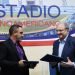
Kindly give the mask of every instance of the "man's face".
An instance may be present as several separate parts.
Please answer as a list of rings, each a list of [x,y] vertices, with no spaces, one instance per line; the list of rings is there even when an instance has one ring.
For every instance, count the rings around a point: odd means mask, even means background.
[[[23,38],[24,34],[23,36],[23,30],[20,26],[17,30],[16,35],[15,36],[18,41],[19,41]]]
[[[59,24],[58,26],[57,24],[56,30],[60,40],[62,40],[67,36],[68,32],[68,31],[65,27],[65,25]]]

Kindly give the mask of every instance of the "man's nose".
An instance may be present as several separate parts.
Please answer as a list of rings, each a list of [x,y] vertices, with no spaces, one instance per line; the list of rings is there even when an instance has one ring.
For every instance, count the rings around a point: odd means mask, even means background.
[[[22,37],[24,37],[24,34],[22,34]]]

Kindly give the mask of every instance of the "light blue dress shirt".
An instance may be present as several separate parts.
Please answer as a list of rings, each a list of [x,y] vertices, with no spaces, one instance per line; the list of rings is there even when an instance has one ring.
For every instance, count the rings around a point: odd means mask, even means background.
[[[58,52],[58,56],[61,57],[63,50],[66,40],[68,36],[68,35],[62,40],[63,41],[59,40],[60,43],[59,44]]]
[[[60,43],[59,44],[58,52],[58,56],[61,57],[63,50],[66,40],[68,36],[68,35],[62,40],[63,41],[59,40]],[[60,72],[60,63],[58,63],[58,69]]]
[[[58,56],[61,57],[62,53],[65,43],[64,39],[63,41],[60,41],[59,46]]]

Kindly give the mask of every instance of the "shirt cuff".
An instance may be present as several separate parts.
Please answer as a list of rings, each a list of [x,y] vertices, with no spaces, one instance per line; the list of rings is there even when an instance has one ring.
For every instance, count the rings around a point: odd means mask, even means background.
[[[73,62],[73,65],[75,69],[75,62]]]

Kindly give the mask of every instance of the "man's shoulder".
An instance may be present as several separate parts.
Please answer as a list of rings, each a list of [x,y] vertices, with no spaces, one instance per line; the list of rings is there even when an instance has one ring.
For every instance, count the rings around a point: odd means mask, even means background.
[[[59,39],[57,39],[53,42],[55,43],[59,42]]]
[[[10,39],[9,38],[4,41],[1,43],[5,46],[10,45]]]
[[[3,45],[3,41],[1,41],[0,44],[1,47]]]
[[[71,42],[75,42],[75,37],[70,36],[69,38]]]
[[[75,37],[71,36],[67,36],[69,37],[67,39],[71,41],[75,41]]]
[[[57,45],[59,43],[59,39],[58,39],[54,41],[53,45]]]
[[[0,42],[0,48],[5,49],[6,48],[5,43],[5,41],[1,41],[3,42]]]

